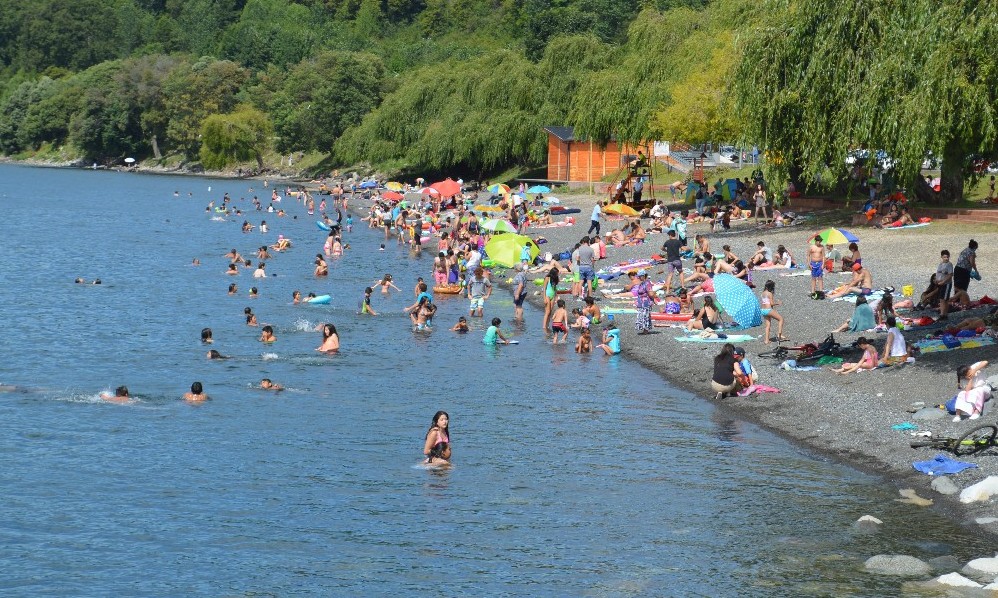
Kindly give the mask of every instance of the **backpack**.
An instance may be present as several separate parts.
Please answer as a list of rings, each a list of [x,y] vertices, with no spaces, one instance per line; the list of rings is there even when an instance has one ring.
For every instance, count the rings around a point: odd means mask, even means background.
[[[826,296],[825,292],[821,290],[817,290],[810,295],[811,298],[815,300],[823,300],[827,297]]]

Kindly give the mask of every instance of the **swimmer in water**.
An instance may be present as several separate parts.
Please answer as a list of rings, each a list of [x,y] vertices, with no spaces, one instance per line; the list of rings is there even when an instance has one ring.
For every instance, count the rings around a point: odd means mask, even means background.
[[[386,274],[383,278],[374,283],[381,286],[381,291],[384,295],[389,293],[389,288],[393,288],[400,291],[402,290],[391,281],[393,280],[391,274]]]
[[[194,258],[192,261],[192,265],[194,266],[198,266],[200,265],[200,261],[198,258]]]
[[[251,287],[249,294],[250,298],[257,298],[258,296],[258,289],[255,287]]]
[[[285,389],[282,385],[274,383],[268,378],[263,378],[260,383],[260,389],[278,391]]]
[[[238,289],[237,285],[235,283],[231,283],[228,288],[228,295],[234,295],[237,293]]]
[[[105,401],[122,404],[131,402],[131,398],[129,392],[126,386],[120,386],[115,389],[114,395],[107,393],[101,393],[100,398]]]
[[[265,325],[261,330],[261,335],[258,341],[265,343],[272,343],[276,341],[276,337],[273,332],[273,328],[269,325]]]
[[[208,360],[219,359],[227,359],[230,357],[220,354],[217,350],[213,349],[208,351],[206,356]]]
[[[198,381],[194,381],[191,386],[191,390],[183,395],[183,399],[190,402],[200,402],[208,400],[208,396],[204,393],[202,383]]]
[[[371,306],[371,297],[373,293],[373,289],[370,287],[366,287],[364,297],[362,301],[361,310],[360,314],[369,314],[377,317],[377,314]]]
[[[449,436],[449,415],[444,411],[438,411],[434,416],[430,427],[425,437],[423,453],[426,457],[425,463],[432,465],[448,465],[451,457],[451,444]]]
[[[328,275],[328,266],[321,254],[317,254],[314,262],[315,264],[314,276],[319,277],[323,277]]]
[[[257,317],[252,313],[248,313],[246,316],[246,325],[254,327],[258,326]]]
[[[465,333],[469,331],[469,326],[467,320],[464,316],[460,316],[458,322],[449,330],[457,332]]]
[[[302,301],[301,292],[298,290],[294,290],[293,293],[293,304],[296,305],[300,304]]]
[[[239,272],[235,263],[230,263],[226,272],[227,275],[232,275],[234,276],[239,274]]]
[[[202,329],[201,334],[201,342],[204,344],[211,344],[213,341],[213,334],[211,328],[207,327]]]
[[[320,347],[316,349],[316,351],[329,353],[338,351],[340,347],[339,338],[335,326],[332,324],[326,323],[322,328],[323,341]]]
[[[74,282],[76,284],[84,284],[87,282],[82,278],[76,278]]]

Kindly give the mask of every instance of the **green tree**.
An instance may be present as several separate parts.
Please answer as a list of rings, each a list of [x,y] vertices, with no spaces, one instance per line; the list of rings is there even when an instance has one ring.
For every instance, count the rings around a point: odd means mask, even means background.
[[[206,168],[219,169],[234,163],[255,158],[260,169],[264,167],[262,155],[267,146],[267,142],[271,134],[271,126],[265,114],[253,107],[244,105],[238,107],[234,113],[221,115],[211,115],[205,120],[201,131],[203,142],[200,151],[201,161]]]
[[[655,115],[651,124],[654,133],[659,139],[680,140],[691,143],[704,143],[737,139],[743,129],[733,110],[734,98],[730,95],[728,82],[737,63],[737,56],[729,44],[714,49],[708,62],[699,70],[673,83],[669,88],[670,101]]]
[[[312,51],[315,38],[312,28],[305,26],[310,20],[310,12],[306,7],[283,0],[248,0],[237,22],[227,28],[220,43],[221,55],[253,69],[264,69],[269,63],[281,66],[298,62]]]
[[[168,141],[191,160],[199,156],[201,129],[204,121],[209,115],[229,113],[237,103],[237,94],[248,80],[249,72],[234,62],[205,57],[189,66],[183,66],[173,69],[162,86],[165,94],[164,110],[168,122],[166,132]]]
[[[128,98],[118,78],[122,68],[120,62],[108,62],[95,66],[74,78],[71,82],[78,84],[83,91],[76,109],[69,122],[69,140],[89,159],[123,158],[133,154],[141,147],[142,137],[138,111]]]
[[[23,3],[20,12],[21,21],[16,42],[16,57],[13,62],[22,68],[37,72],[48,66],[61,66],[76,70],[85,68],[105,60],[116,58],[119,54],[115,36],[119,26],[113,5],[101,0],[36,0]]]
[[[792,178],[815,175],[828,165],[843,178],[847,152],[857,147],[886,150],[897,162],[897,179],[925,192],[919,168],[927,149],[942,157],[942,198],[958,201],[961,197],[970,153],[995,154],[998,57],[987,40],[998,39],[998,8],[995,4],[948,0],[864,0],[847,4],[831,0],[773,1],[771,20],[747,33],[743,57],[735,78],[739,105],[754,137],[787,159],[775,169]]]
[[[295,66],[274,96],[270,109],[278,136],[277,148],[283,152],[299,149],[330,151],[335,141],[347,127],[355,125],[380,102],[385,73],[382,62],[375,55],[345,52],[324,52]]]

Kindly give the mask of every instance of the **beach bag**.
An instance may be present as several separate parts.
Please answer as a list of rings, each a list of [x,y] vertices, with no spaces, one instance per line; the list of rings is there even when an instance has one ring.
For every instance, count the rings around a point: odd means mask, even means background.
[[[945,403],[945,408],[950,415],[956,415],[956,409],[955,405],[957,400],[957,396],[955,396]]]

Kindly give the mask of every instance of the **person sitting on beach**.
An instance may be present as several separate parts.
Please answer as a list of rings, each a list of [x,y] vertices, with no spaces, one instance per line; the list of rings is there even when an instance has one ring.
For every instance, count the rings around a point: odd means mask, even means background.
[[[836,263],[840,261],[842,257],[841,252],[831,244],[825,244],[825,253],[824,268],[826,272],[835,272]]]
[[[582,307],[581,314],[588,318],[591,323],[595,324],[599,324],[601,320],[601,311],[594,298],[590,296],[584,300],[585,305]]]
[[[627,236],[622,228],[620,229],[616,229],[606,235],[606,244],[613,246],[623,246],[627,245]]]
[[[848,247],[851,253],[850,256],[842,256],[841,261],[841,272],[852,271],[855,264],[862,264],[862,259],[861,254],[859,249],[857,243],[853,242]]]
[[[904,337],[897,325],[897,320],[893,315],[886,318],[887,333],[887,337],[884,344],[882,365],[894,365],[903,363],[908,359],[910,354]]]
[[[191,386],[190,391],[183,395],[183,399],[189,402],[202,402],[207,400],[210,398],[204,393],[202,383],[198,381],[194,381]]]
[[[734,369],[735,377],[741,389],[748,389],[758,381],[758,373],[754,368],[746,356],[745,349],[741,347],[735,347],[733,351],[735,360]]]
[[[730,343],[725,343],[722,348],[720,353],[714,357],[713,364],[713,373],[711,381],[711,387],[716,394],[715,400],[720,400],[726,397],[734,394],[741,390],[741,386],[735,374],[735,347]]]
[[[571,326],[572,329],[584,330],[588,329],[590,325],[590,319],[583,314],[581,308],[573,308],[572,315],[575,319]]]
[[[872,329],[876,327],[876,323],[872,308],[868,303],[867,298],[861,295],[857,297],[855,309],[852,317],[844,322],[840,327],[832,331],[832,333],[849,331],[852,332],[860,332]]]
[[[575,353],[590,353],[592,350],[592,339],[590,331],[588,328],[583,328],[580,336],[575,347]]]
[[[773,258],[773,265],[777,268],[793,268],[797,266],[791,253],[784,245],[779,244]]]
[[[894,305],[893,294],[889,292],[885,292],[879,301],[875,301],[871,305],[874,311],[875,318],[878,325],[883,325],[888,317],[898,317]]]
[[[123,404],[131,402],[131,398],[127,386],[118,386],[115,390],[113,395],[105,392],[100,393],[100,398],[105,401]]]
[[[831,370],[837,373],[844,374],[852,373],[861,370],[873,370],[877,368],[879,363],[878,353],[870,340],[865,337],[859,337],[855,343],[857,347],[864,351],[860,361],[842,363],[841,367]]]
[[[259,388],[264,390],[281,391],[285,389],[282,385],[275,383],[269,378],[264,378],[260,381]]]
[[[764,241],[759,241],[757,244],[757,249],[748,262],[757,265],[762,265],[773,262],[773,257],[772,250],[765,245]]]
[[[852,267],[854,273],[852,279],[847,283],[839,287],[827,294],[827,298],[834,298],[843,296],[848,294],[867,295],[872,293],[872,276],[870,272],[863,267],[861,263],[855,263]]]
[[[656,293],[664,296],[664,302],[662,308],[662,313],[671,314],[677,314],[681,312],[682,306],[678,294],[673,294],[671,291],[667,294],[665,290],[660,290]]]
[[[603,331],[602,336],[602,343],[597,347],[603,350],[606,355],[612,355],[619,354],[621,351],[619,332],[615,324],[610,324],[608,328]]]
[[[711,329],[716,330],[719,324],[719,312],[712,297],[708,295],[704,299],[703,307],[695,313],[694,317],[690,319],[686,325],[687,330],[700,330]]]
[[[952,421],[957,422],[961,421],[963,417],[969,416],[970,420],[978,419],[983,412],[984,403],[988,400],[993,390],[982,372],[988,366],[988,361],[980,361],[970,365],[962,365],[957,369],[958,387],[961,389],[956,398],[955,407],[956,415]]]
[[[646,235],[646,233],[637,220],[631,224],[631,230],[627,237],[627,245],[636,245],[644,242]]]

